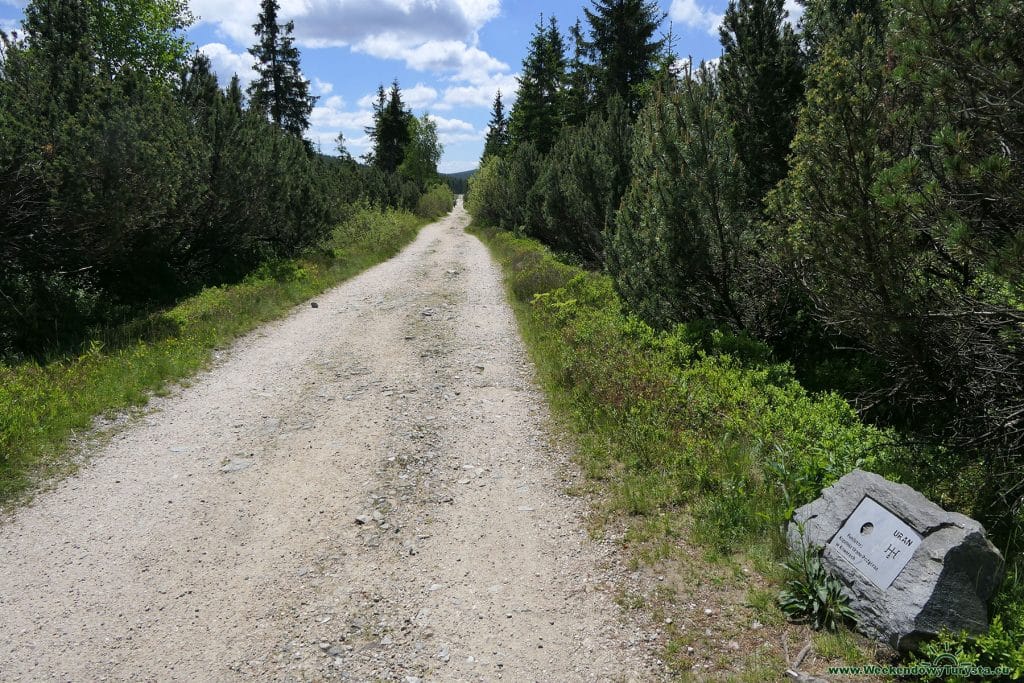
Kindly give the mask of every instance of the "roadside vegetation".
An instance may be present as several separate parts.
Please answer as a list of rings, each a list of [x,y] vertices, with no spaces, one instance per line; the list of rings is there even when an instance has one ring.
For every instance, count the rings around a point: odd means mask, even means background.
[[[237,284],[209,287],[169,308],[118,326],[93,330],[83,352],[46,361],[29,360],[0,366],[0,474],[0,501],[9,501],[30,490],[33,484],[74,465],[66,455],[69,441],[90,434],[97,416],[108,416],[130,407],[145,404],[152,392],[163,392],[172,382],[186,378],[209,363],[214,352],[260,324],[282,316],[299,303],[392,256],[413,239],[427,219],[404,211],[361,208],[334,230],[328,244],[300,258],[266,262]]]
[[[193,20],[182,0],[142,0],[125,4],[92,0],[32,0],[19,30],[0,34],[0,328],[0,502],[28,491],[35,480],[66,465],[65,446],[92,426],[94,418],[135,404],[208,363],[211,352],[263,321],[282,315],[289,307],[396,253],[424,222],[449,212],[455,197],[435,170],[442,151],[433,121],[412,116],[397,82],[379,89],[370,133],[373,149],[358,163],[338,140],[337,156],[326,156],[304,137],[314,102],[292,37],[293,25],[279,17],[277,0],[263,0],[251,50],[258,75],[244,93],[236,76],[220,84],[208,59],[186,43],[182,32]]]
[[[754,553],[766,574],[787,555],[778,529],[793,510],[855,466],[911,484],[941,505],[980,519],[1007,560],[1007,578],[995,603],[991,634],[980,639],[952,633],[938,645],[980,664],[1012,666],[1024,676],[1021,569],[1024,554],[1024,324],[1021,204],[1024,193],[1021,82],[1024,18],[1017,3],[913,0],[840,4],[808,0],[796,26],[786,21],[782,0],[733,0],[721,24],[722,58],[714,65],[677,62],[657,5],[641,0],[593,0],[565,35],[553,18],[538,23],[524,59],[519,95],[507,116],[497,96],[481,167],[471,181],[466,204],[493,247],[509,268],[510,285],[547,383],[582,440],[583,465],[592,478],[611,482],[613,507],[669,546],[678,535],[723,556]],[[794,615],[802,610],[790,591],[786,608]]]

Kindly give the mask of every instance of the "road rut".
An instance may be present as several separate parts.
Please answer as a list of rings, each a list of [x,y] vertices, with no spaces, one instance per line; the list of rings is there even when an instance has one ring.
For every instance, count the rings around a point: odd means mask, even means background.
[[[585,529],[586,503],[563,493],[576,475],[547,430],[548,416],[500,283],[500,272],[478,240],[464,232],[467,216],[459,205],[448,217],[426,228],[403,253],[319,297],[316,309],[307,305],[239,340],[187,387],[152,401],[149,409],[97,450],[81,470],[0,525],[0,680],[507,680],[511,681],[654,680],[659,670],[642,633],[614,603],[617,562],[614,543],[590,540]]]

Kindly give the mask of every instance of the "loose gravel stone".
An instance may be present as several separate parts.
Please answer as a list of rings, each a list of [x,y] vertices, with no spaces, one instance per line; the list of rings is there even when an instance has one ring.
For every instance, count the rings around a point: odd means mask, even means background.
[[[424,229],[404,252],[234,343],[211,368],[165,398],[153,398],[145,420],[129,420],[82,468],[0,526],[0,668],[4,680],[147,680],[534,681],[640,681],[668,679],[647,638],[630,640],[640,628],[614,603],[616,581],[625,574],[614,544],[591,540],[586,531],[587,502],[563,493],[577,475],[569,453],[549,434],[549,416],[504,293],[501,272],[478,239],[463,232],[468,220],[460,205],[450,216]],[[218,453],[246,453],[225,464]]]

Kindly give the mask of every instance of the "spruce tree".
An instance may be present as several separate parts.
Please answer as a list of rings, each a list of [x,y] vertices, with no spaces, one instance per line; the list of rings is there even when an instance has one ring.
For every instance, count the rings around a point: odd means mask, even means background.
[[[880,41],[884,38],[887,18],[884,0],[797,0],[804,8],[800,20],[800,38],[804,46],[805,58],[810,62],[816,61],[821,55],[826,43],[843,33],[854,15],[862,15],[861,20],[876,40]]]
[[[209,58],[203,54],[198,52],[194,55],[191,63],[181,76],[179,92],[179,99],[196,119],[200,123],[204,125],[213,112],[219,99],[222,95]]]
[[[570,29],[570,35],[573,45],[573,55],[569,62],[568,68],[563,117],[565,125],[576,126],[583,124],[590,114],[590,110],[594,97],[594,66],[587,61],[589,52],[582,28],[581,22],[578,20]]]
[[[243,94],[241,89],[240,80],[237,74],[233,74],[229,85],[226,92],[227,99],[239,114],[243,111]]]
[[[595,64],[597,97],[603,103],[613,96],[621,97],[634,117],[642,107],[640,86],[654,75],[657,63],[663,52],[664,40],[655,40],[654,35],[665,16],[656,3],[649,0],[592,0],[592,9],[584,9],[590,28],[590,38],[587,45]]]
[[[783,0],[731,0],[723,20],[720,35],[724,51],[718,69],[722,97],[728,119],[732,122],[737,154],[744,166],[749,199],[753,204],[759,205],[769,190],[786,175],[789,146],[795,132],[797,108],[801,99],[803,72],[798,40],[791,27],[784,20]]]
[[[258,76],[248,87],[251,108],[265,113],[277,127],[297,137],[301,137],[308,128],[310,115],[317,98],[309,94],[309,81],[303,78],[300,66],[300,55],[293,38],[294,23],[290,21],[283,25],[278,23],[278,0],[262,0],[262,7],[258,22],[254,27],[258,42],[248,51],[257,60],[256,69]]]
[[[482,159],[492,156],[501,156],[508,145],[508,121],[505,115],[500,90],[496,94],[493,104],[491,118],[489,122]]]
[[[374,105],[374,126],[367,131],[374,144],[367,160],[386,173],[394,173],[403,162],[406,148],[411,138],[411,125],[412,115],[401,99],[400,87],[396,79],[392,84],[390,91],[386,93],[382,85],[378,87],[377,100]]]
[[[515,105],[510,116],[509,129],[512,142],[517,145],[526,142],[532,142],[538,152],[545,153],[550,149],[558,135],[562,119],[562,102],[566,73],[566,68],[564,44],[555,18],[551,17],[546,28],[542,18],[536,26],[519,80],[520,85]]]

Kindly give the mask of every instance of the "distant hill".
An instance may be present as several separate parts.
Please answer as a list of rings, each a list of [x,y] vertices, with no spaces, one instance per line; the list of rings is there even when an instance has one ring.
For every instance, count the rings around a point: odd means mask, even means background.
[[[474,169],[455,173],[443,174],[440,175],[449,185],[455,194],[464,194],[468,187],[468,180],[475,174],[478,169]]]

